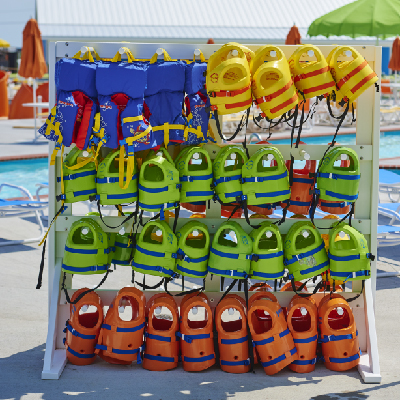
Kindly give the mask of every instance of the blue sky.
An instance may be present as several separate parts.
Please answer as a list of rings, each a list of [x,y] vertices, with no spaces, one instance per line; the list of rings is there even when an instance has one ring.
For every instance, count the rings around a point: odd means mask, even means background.
[[[22,34],[24,27],[29,19],[35,17],[35,0],[0,0],[0,38],[9,42],[11,46],[22,47]]]

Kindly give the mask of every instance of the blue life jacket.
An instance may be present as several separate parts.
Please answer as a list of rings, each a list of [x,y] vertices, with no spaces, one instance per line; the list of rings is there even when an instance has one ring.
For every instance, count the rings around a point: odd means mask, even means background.
[[[57,92],[57,102],[55,107],[43,126],[38,131],[49,140],[55,141],[68,147],[74,142],[79,149],[87,149],[94,122],[94,117],[98,109],[97,102],[97,92],[95,83],[97,64],[98,63],[77,58],[63,58],[56,63],[55,68],[55,81]]]
[[[149,110],[149,115],[144,114],[148,119],[155,135],[155,139],[157,146],[163,143],[167,146],[169,142],[181,143],[184,142],[184,133],[186,125],[186,120],[182,114],[182,107],[184,99],[185,73],[186,63],[183,61],[172,61],[164,49],[165,61],[157,61],[157,53],[151,59],[148,71],[147,87],[145,91],[145,102]]]
[[[99,62],[96,78],[96,85],[99,95],[98,97],[100,106],[101,124],[101,128],[104,127],[105,134],[109,136],[105,146],[116,149],[121,144],[128,144],[128,152],[130,151],[129,146],[134,151],[144,150],[153,147],[154,143],[151,130],[143,119],[143,110],[144,92],[146,87],[148,63],[140,62]],[[147,133],[136,140],[134,138],[147,130]]]
[[[205,88],[206,78],[205,74],[207,70],[207,65],[201,53],[202,62],[195,62],[191,63],[186,66],[186,72],[185,91],[187,95],[185,99],[187,119],[188,119],[188,126],[195,129],[200,128],[200,132],[193,132],[191,129],[188,133],[188,137],[185,143],[190,144],[198,144],[207,140],[208,134],[209,112],[205,112],[210,106],[210,100]],[[202,135],[197,136],[201,132]]]

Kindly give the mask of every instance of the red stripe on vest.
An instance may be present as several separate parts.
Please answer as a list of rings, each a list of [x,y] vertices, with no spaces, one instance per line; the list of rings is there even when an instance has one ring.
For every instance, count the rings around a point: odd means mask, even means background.
[[[263,103],[264,102],[268,102],[282,94],[286,91],[292,86],[293,82],[291,79],[286,85],[277,91],[273,93],[256,99],[256,103],[259,104]]]
[[[292,98],[281,104],[269,110],[273,114],[287,106],[291,104],[296,102],[298,99],[298,97],[296,93]]]
[[[223,90],[216,92],[214,91],[210,91],[209,94],[210,97],[233,97],[240,94],[244,93],[248,90],[250,89],[251,85],[249,85],[245,87],[240,89],[230,91],[228,90]]]
[[[340,89],[349,79],[355,75],[360,71],[366,66],[368,65],[366,60],[365,59],[363,63],[362,63],[348,74],[344,77],[342,79],[341,78],[337,84],[338,88]]]
[[[318,70],[312,71],[308,73],[304,74],[300,74],[295,76],[294,81],[295,83],[303,79],[310,78],[308,77],[313,77],[326,72],[329,71],[329,65]]]
[[[306,89],[304,89],[303,93],[306,94],[316,92],[320,90],[327,89],[328,89],[335,86],[335,84],[332,80],[331,82],[326,83],[318,86]]]
[[[245,101],[231,104],[225,104],[225,108],[228,109],[239,107],[247,106],[248,108],[251,105],[252,101],[251,97],[250,99]]]
[[[366,83],[370,80],[377,76],[375,72],[372,72],[372,73],[363,79],[356,85],[351,89],[351,90],[353,94],[359,89]]]

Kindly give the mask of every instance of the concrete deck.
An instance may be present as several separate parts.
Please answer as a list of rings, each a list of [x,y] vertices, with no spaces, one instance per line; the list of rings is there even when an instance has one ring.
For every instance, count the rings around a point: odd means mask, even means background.
[[[239,399],[263,400],[268,399],[300,400],[307,399],[321,400],[398,399],[400,386],[399,308],[400,278],[384,278],[377,281],[376,310],[376,320],[382,382],[379,386],[363,384],[357,370],[338,373],[327,370],[323,365],[318,365],[314,373],[299,375],[287,369],[269,378],[259,366],[254,374],[237,375],[225,373],[216,367],[200,373],[186,373],[180,365],[175,371],[159,372],[146,371],[140,366],[114,366],[98,359],[92,366],[78,367],[68,363],[59,381],[41,381],[47,326],[47,264],[44,273],[43,287],[40,291],[35,289],[42,250],[36,244],[0,247],[0,266],[2,272],[0,282],[0,383],[0,399],[66,399],[73,395],[85,399],[137,399],[144,398],[168,400]],[[47,151],[47,143],[40,141],[36,144],[28,143],[33,137],[33,130],[13,130],[0,121],[0,156],[24,154],[39,154]],[[36,236],[38,228],[33,223],[33,218],[0,219],[0,239],[13,239]],[[400,271],[400,252],[398,247],[388,247],[378,251],[378,271]],[[106,283],[104,287],[122,287],[130,283],[130,268],[119,267]],[[85,285],[85,278],[75,278],[73,283]],[[11,134],[18,137],[18,142],[9,138]],[[381,218],[380,223],[388,223],[389,219]]]

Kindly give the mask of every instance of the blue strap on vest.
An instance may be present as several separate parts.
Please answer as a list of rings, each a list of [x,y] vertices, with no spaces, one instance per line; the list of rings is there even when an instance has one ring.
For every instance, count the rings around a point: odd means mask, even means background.
[[[114,264],[123,265],[130,265],[129,261],[125,261],[114,259],[112,259],[112,263]]]
[[[187,197],[207,196],[211,196],[215,193],[212,191],[187,191],[186,194]]]
[[[282,251],[280,251],[276,253],[266,254],[258,254],[256,253],[252,254],[252,261],[256,261],[264,259],[270,259],[278,257],[283,256],[284,252]],[[254,257],[255,256],[257,257]]]
[[[242,195],[243,195],[242,191],[235,191],[237,192],[233,192],[225,193],[225,197],[228,198],[228,197],[232,197],[236,199],[237,197],[241,197],[243,200]]]
[[[144,350],[144,346],[142,346],[136,349],[128,350],[112,348],[111,351],[111,352],[115,354],[126,355],[133,354],[137,354],[137,363],[140,364],[141,364],[142,360],[141,359],[140,353]],[[108,350],[106,345],[96,344],[95,348],[99,350],[103,350],[107,351]]]
[[[94,175],[98,174],[96,170],[91,170],[89,171],[85,171],[72,174],[68,175],[65,175],[63,178],[64,181],[73,180],[83,177]],[[57,177],[57,182],[61,182],[61,177]]]
[[[184,362],[202,362],[211,360],[215,358],[215,355],[213,354],[209,354],[211,355],[196,358],[190,357],[188,357],[184,356],[183,359]]]
[[[128,248],[128,244],[119,242],[116,241],[115,244],[116,247],[124,248]],[[133,248],[133,244],[131,241],[131,246],[130,244],[129,248]]]
[[[268,273],[253,271],[252,274],[252,278],[272,279],[276,279],[280,278],[284,274],[284,270],[280,271],[282,272],[274,273]]]
[[[92,272],[101,271],[106,272],[108,269],[110,265],[110,264],[103,265],[99,266],[98,265],[86,267],[76,267],[68,266],[64,264],[62,264],[62,269],[69,272],[73,273]]]
[[[145,332],[145,334],[144,334],[146,338],[160,341],[167,342],[171,342],[171,337],[166,337],[158,335],[147,333],[149,332]]]
[[[297,365],[312,365],[316,364],[317,360],[317,357],[314,358],[310,360],[294,360],[292,363],[292,364]]]
[[[296,343],[310,343],[317,340],[318,339],[318,335],[317,335],[307,338],[302,339],[298,338],[298,339],[293,338],[295,344]]]
[[[147,188],[140,184],[138,186],[139,189],[148,193],[159,193],[168,191],[168,186],[163,187],[159,188]]]
[[[305,275],[316,271],[327,266],[329,266],[329,261],[330,260],[326,261],[313,267],[308,268],[300,271],[301,276],[302,275]],[[289,278],[292,279],[294,278]]]
[[[175,272],[172,270],[159,266],[152,266],[141,264],[135,263],[137,262],[132,261],[132,266],[137,268],[140,269],[147,271],[161,272],[162,273],[171,276],[171,277],[175,276]]]
[[[240,272],[235,270],[222,270],[210,267],[209,265],[208,268],[208,272],[215,274],[229,275],[234,278],[238,278],[245,279],[248,277],[248,274],[244,272]]]
[[[353,339],[353,334],[347,334],[345,335],[321,335],[320,339],[319,340],[320,343],[325,343],[344,340],[349,340]],[[356,331],[356,335],[354,336],[358,336],[358,331]]]
[[[193,340],[203,339],[207,339],[211,338],[211,335],[209,334],[188,335],[183,334],[180,332],[176,332],[176,336],[181,339],[185,341],[186,343],[191,344]]]
[[[181,260],[191,263],[198,263],[206,261],[208,258],[208,254],[205,256],[198,258],[194,258],[192,259],[187,256],[182,249],[179,248],[177,252],[178,255],[182,255],[185,257]],[[177,257],[180,259],[182,258]]]
[[[184,267],[182,266],[177,262],[177,269],[179,272],[188,274],[195,275],[200,278],[202,278],[206,277],[207,273],[207,270],[203,272],[200,272],[196,270],[192,270]]]
[[[286,355],[284,354],[282,354],[282,355],[272,360],[267,362],[262,362],[261,360],[261,365],[264,367],[268,367],[276,364],[286,359]],[[296,347],[291,350],[290,351],[290,355],[294,355],[297,351]]]
[[[150,360],[154,361],[169,362],[175,362],[175,361],[174,357],[170,357],[158,356],[148,354],[144,354],[144,358]]]
[[[73,192],[74,197],[82,196],[87,195],[96,195],[97,192],[96,189],[91,189],[93,190],[85,190]]]
[[[189,176],[185,175],[179,178],[180,180],[180,182],[192,182],[200,180],[208,180],[213,178],[213,174],[212,173],[207,175],[193,176]]]
[[[358,359],[359,357],[360,359],[360,355],[361,354],[357,353],[352,356],[343,358],[333,358],[329,357],[329,362],[336,363],[344,363],[353,361]]]
[[[342,256],[338,256],[332,255],[328,250],[328,256],[331,260],[336,261],[349,261],[362,259],[360,254],[356,255]],[[371,253],[367,253],[366,256],[366,258],[370,258],[371,257]]]
[[[96,339],[96,335],[86,335],[79,332],[71,326],[71,325],[67,323],[66,327],[64,330],[65,333],[66,329],[72,333],[72,335],[83,339],[94,340]]]
[[[360,175],[347,175],[332,173],[321,173],[321,172],[316,174],[317,178],[319,177],[322,178],[333,179],[338,180],[336,179],[349,180],[358,180],[360,179]]]
[[[324,243],[321,243],[318,247],[307,252],[298,254],[293,256],[290,260],[286,258],[284,260],[284,265],[288,266],[302,259],[310,256],[317,253],[322,250],[325,246]]]
[[[276,180],[278,180],[287,177],[287,171],[286,171],[283,173],[278,175],[274,175],[266,177],[258,177],[242,178],[242,183],[261,183],[265,181]]]
[[[165,258],[167,257],[166,253],[148,250],[147,250],[143,248],[138,245],[136,245],[136,250],[146,255],[163,258]],[[172,253],[170,257],[175,259],[178,258],[178,254],[176,253]]]
[[[135,327],[129,328],[117,327],[116,331],[117,333],[124,332],[131,332],[129,333],[135,332],[145,327],[145,323],[143,323]],[[102,324],[101,329],[111,330],[111,325],[107,324]]]
[[[320,205],[323,207],[341,208],[343,208],[352,204],[352,202],[347,202],[333,203],[329,203],[322,201],[321,201]]]
[[[290,195],[290,190],[282,190],[284,191],[280,191],[261,193],[255,193],[255,197],[257,198],[270,197],[276,197],[282,195]]]
[[[99,250],[97,249],[90,250],[88,249],[79,249],[71,248],[67,246],[65,246],[65,251],[72,253],[82,254],[93,255],[97,254]],[[104,249],[104,254],[108,254],[111,252],[115,251],[115,247],[112,247]]]
[[[250,365],[250,359],[238,361],[230,361],[222,360],[221,358],[220,363],[221,365],[232,366],[247,365],[245,366]]]
[[[169,203],[160,204],[156,205],[149,205],[139,202],[139,207],[144,208],[150,209],[156,211],[161,211],[167,208],[175,208],[179,206],[179,202]],[[162,219],[161,216],[160,219]]]
[[[348,279],[362,277],[369,277],[371,273],[370,272],[369,270],[360,270],[362,271],[352,272],[331,272],[331,277],[334,277],[345,278],[344,280],[342,279],[344,282],[348,280]]]
[[[310,202],[303,202],[294,200],[290,200],[290,205],[301,206],[308,206],[311,204],[311,200]],[[288,200],[285,200],[281,202],[287,204],[288,202]]]
[[[310,185],[314,183],[314,180],[313,179],[305,178],[293,178],[293,182],[296,183],[301,183],[310,184]]]
[[[233,175],[235,176],[227,177],[221,177],[213,181],[215,187],[216,186],[221,183],[225,182],[229,182],[235,180],[242,180],[242,175]]]
[[[235,339],[221,339],[221,344],[227,344],[227,345],[243,343],[247,341],[248,339],[248,335],[245,336],[241,338]]]
[[[253,347],[258,346],[260,346],[271,343],[274,341],[274,337],[272,335],[271,337],[261,340],[257,341],[253,340]],[[287,329],[279,333],[279,337],[281,338],[289,334],[290,333],[289,329]],[[281,310],[280,308],[280,310],[279,313]]]
[[[135,198],[137,197],[137,193],[135,192],[136,193],[131,193],[117,194],[107,195],[107,199],[120,199]]]
[[[79,358],[92,358],[96,356],[96,354],[85,354],[79,353],[75,351],[68,346],[67,350],[73,355]]]
[[[211,247],[210,250],[212,253],[218,256],[233,259],[239,259],[239,254],[235,254],[222,252]],[[251,260],[252,255],[251,254],[249,255],[245,255],[245,257],[247,260]]]
[[[111,183],[119,183],[119,177],[107,177],[103,178],[97,178],[95,179],[96,183],[102,184]],[[137,179],[139,175],[135,174],[134,174],[131,179],[132,181]],[[125,176],[123,180],[124,182],[126,181],[126,177]]]
[[[347,195],[330,191],[327,190],[325,191],[326,195],[337,198],[340,200],[343,200],[354,201],[358,199],[358,194],[354,195],[355,196]]]

